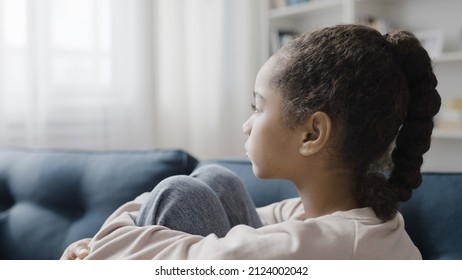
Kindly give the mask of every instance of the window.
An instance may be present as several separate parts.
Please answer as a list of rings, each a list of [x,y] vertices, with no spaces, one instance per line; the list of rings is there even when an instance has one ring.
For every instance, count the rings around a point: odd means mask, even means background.
[[[147,43],[151,26],[149,1],[111,0],[0,0],[0,145],[82,148],[112,148],[133,146],[139,136],[133,123],[137,118],[137,107],[142,100],[142,96],[151,93],[150,83],[147,79],[139,80],[149,75],[133,76],[140,72],[150,71],[151,61],[136,59],[140,53],[149,58]]]

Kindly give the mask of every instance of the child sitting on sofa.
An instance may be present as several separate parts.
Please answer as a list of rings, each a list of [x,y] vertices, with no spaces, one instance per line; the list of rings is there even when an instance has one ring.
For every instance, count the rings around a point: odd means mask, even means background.
[[[245,147],[256,177],[268,179],[288,179],[296,185],[300,197],[256,209],[237,176],[225,168],[217,166],[203,166],[189,176],[174,176],[163,181],[151,191],[122,206],[110,217],[94,237],[73,243],[64,252],[62,259],[329,259],[420,259],[421,255],[405,231],[403,218],[397,210],[399,202],[407,201],[421,182],[422,155],[429,149],[434,117],[438,112],[441,101],[436,89],[437,81],[432,69],[431,60],[414,35],[403,30],[384,35],[371,28],[357,25],[340,25],[301,35],[272,56],[259,71],[255,83],[253,113],[243,126],[244,133],[249,135]]]

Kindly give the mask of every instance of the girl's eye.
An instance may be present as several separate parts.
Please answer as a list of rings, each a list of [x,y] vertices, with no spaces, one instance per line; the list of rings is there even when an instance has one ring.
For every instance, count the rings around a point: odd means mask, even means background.
[[[255,112],[259,111],[256,106],[256,105],[252,103],[251,106],[252,111]]]

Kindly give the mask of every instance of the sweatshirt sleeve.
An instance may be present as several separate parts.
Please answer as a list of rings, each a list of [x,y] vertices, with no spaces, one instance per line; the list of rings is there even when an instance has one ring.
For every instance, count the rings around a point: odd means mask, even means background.
[[[302,252],[300,238],[307,233],[301,233],[309,228],[301,221],[296,220],[286,221],[287,225],[270,225],[257,229],[242,225],[236,226],[222,239],[213,234],[203,237],[173,230],[157,225],[141,227],[136,226],[134,222],[145,196],[141,196],[134,200],[124,205],[111,216],[92,240],[90,246],[90,255],[85,259],[249,259],[274,258],[278,259],[293,258]],[[275,221],[281,221],[291,215],[281,215],[284,207],[294,208],[298,203],[293,202],[286,204],[276,205],[266,208]],[[318,225],[313,225],[312,233],[319,232]]]
[[[117,209],[106,221],[102,227],[92,239],[90,243],[90,254],[84,259],[151,259],[163,252],[168,251],[175,247],[180,250],[177,245],[188,244],[202,238],[199,236],[189,235],[181,232],[170,230],[165,227],[156,225],[143,227],[139,227],[135,225],[135,220],[141,207],[143,202],[148,198],[149,193],[144,193],[132,201],[128,202]]]

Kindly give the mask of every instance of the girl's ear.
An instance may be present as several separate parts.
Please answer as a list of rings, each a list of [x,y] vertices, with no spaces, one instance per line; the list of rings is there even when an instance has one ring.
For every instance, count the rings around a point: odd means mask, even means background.
[[[318,152],[324,148],[330,137],[332,126],[331,119],[326,113],[318,111],[313,114],[308,118],[303,127],[301,146],[300,145],[299,151],[303,156],[307,156],[312,155]]]

